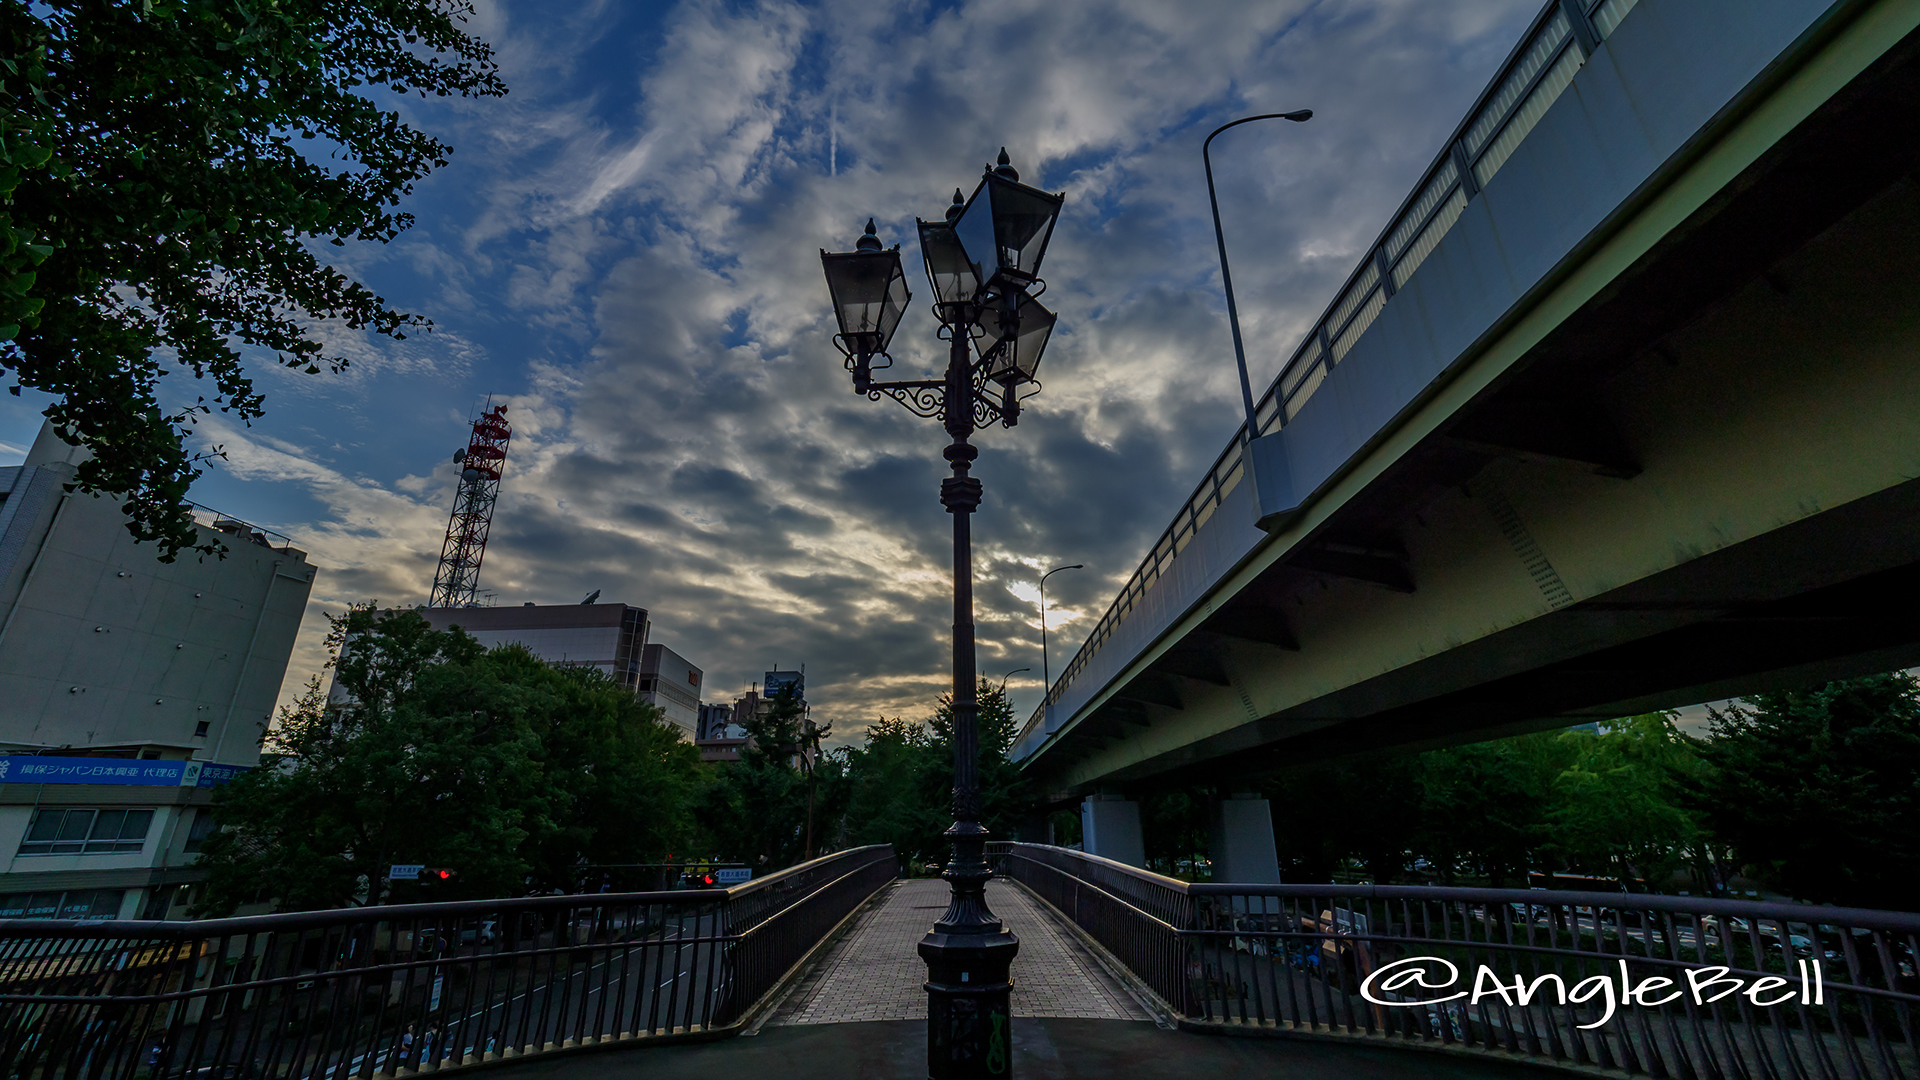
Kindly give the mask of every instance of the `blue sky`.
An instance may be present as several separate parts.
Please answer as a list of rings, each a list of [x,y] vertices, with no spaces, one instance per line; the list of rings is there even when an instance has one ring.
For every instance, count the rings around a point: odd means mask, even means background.
[[[914,216],[935,217],[1004,145],[1026,180],[1068,196],[1044,269],[1060,322],[1020,427],[980,435],[985,502],[974,524],[981,673],[1032,667],[1009,682],[1023,716],[1038,701],[1040,651],[1033,582],[1048,565],[1087,564],[1049,582],[1051,656],[1058,671],[1237,424],[1238,398],[1198,147],[1209,129],[1245,113],[1312,107],[1312,123],[1249,125],[1215,142],[1216,173],[1255,384],[1271,379],[1538,9],[1535,0],[1284,2],[964,0],[952,3],[493,2],[481,2],[471,30],[495,45],[510,95],[480,102],[400,102],[409,120],[453,144],[452,163],[419,185],[408,205],[418,224],[395,243],[323,250],[402,309],[432,318],[434,331],[395,343],[331,325],[318,330],[349,371],[311,376],[255,364],[268,415],[248,429],[208,422],[196,436],[227,451],[194,486],[195,500],[295,537],[322,570],[286,683],[290,693],[322,663],[323,617],[351,602],[424,603],[452,497],[452,453],[482,402],[507,403],[516,430],[481,582],[503,604],[576,602],[590,592],[651,609],[654,637],[706,669],[708,700],[731,699],[770,666],[807,664],[814,711],[848,736],[879,715],[925,716],[947,679],[950,520],[938,505],[942,432],[891,403],[855,398],[834,350],[818,249],[848,249],[869,216],[906,252],[916,298],[893,351],[906,372],[943,364],[911,234]],[[19,461],[46,402],[0,395],[0,465]]]

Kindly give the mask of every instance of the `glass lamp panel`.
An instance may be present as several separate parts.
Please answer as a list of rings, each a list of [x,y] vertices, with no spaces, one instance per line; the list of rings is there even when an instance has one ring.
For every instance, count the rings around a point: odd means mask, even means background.
[[[884,352],[910,300],[898,252],[898,249],[878,252],[823,253],[822,258],[841,334],[855,351]]]
[[[955,230],[971,261],[977,265],[984,281],[1003,276],[1024,281],[1036,277],[1064,198],[989,173],[955,224]]]
[[[971,301],[980,288],[981,278],[977,267],[969,261],[966,252],[956,237],[953,226],[946,222],[931,222],[917,219],[926,269],[937,303],[955,303]]]
[[[999,308],[990,304],[983,307],[979,322],[986,334],[1002,346],[989,371],[989,378],[1022,382],[1033,380],[1043,352],[1058,317],[1032,298],[1023,298],[1018,310],[1017,322],[1011,326],[1004,324]],[[1012,340],[1007,342],[1010,331]]]

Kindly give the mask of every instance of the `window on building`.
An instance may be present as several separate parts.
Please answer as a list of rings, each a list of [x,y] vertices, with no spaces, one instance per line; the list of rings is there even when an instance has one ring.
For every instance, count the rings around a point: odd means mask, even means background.
[[[117,919],[125,890],[76,890],[65,892],[19,893],[0,897],[0,918],[112,920]]]
[[[210,725],[209,721],[202,720],[197,722],[194,737],[204,737],[208,735]]]
[[[46,808],[36,812],[17,853],[22,856],[76,854],[136,853],[141,850],[154,813],[152,809],[63,809]]]
[[[196,853],[200,851],[205,839],[215,831],[212,809],[207,807],[196,808],[194,819],[189,830],[184,849],[188,853]]]

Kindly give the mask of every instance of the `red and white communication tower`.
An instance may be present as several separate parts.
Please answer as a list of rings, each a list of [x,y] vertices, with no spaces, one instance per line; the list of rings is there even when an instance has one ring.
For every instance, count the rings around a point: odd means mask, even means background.
[[[473,423],[470,444],[454,453],[454,461],[463,467],[430,600],[429,607],[476,607],[477,583],[512,429],[505,418],[507,406],[501,404],[484,413]]]

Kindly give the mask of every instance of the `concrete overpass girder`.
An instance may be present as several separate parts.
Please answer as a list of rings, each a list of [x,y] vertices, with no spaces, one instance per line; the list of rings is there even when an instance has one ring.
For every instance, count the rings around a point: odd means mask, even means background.
[[[1587,359],[1585,379],[1569,395],[1584,414],[1577,452],[1544,453],[1539,445],[1490,446],[1486,426],[1462,436],[1428,422],[1424,446],[1453,454],[1464,485],[1419,485],[1392,522],[1415,593],[1394,592],[1311,568],[1285,569],[1280,555],[1250,564],[1160,644],[1165,653],[1205,624],[1229,685],[1183,685],[1180,713],[1048,774],[1057,790],[1188,766],[1203,742],[1213,755],[1298,740],[1306,733],[1406,706],[1409,692],[1384,677],[1421,667],[1415,699],[1460,692],[1488,673],[1431,671],[1471,642],[1483,657],[1463,668],[1538,670],[1630,641],[1741,619],[1802,627],[1807,622],[1753,608],[1911,560],[1919,547],[1897,527],[1880,533],[1879,553],[1859,558],[1791,558],[1757,580],[1747,558],[1714,558],[1782,528],[1898,488],[1920,474],[1920,324],[1910,297],[1920,294],[1920,201],[1910,180],[1900,180],[1820,237],[1772,264],[1748,270],[1743,285],[1626,354]],[[1353,475],[1378,484],[1412,455],[1417,441],[1396,449],[1385,443]],[[1515,629],[1566,608],[1552,634],[1523,648],[1503,641]],[[1477,384],[1482,405],[1513,378],[1507,371],[1467,372],[1456,383]],[[1590,283],[1587,303],[1559,317],[1602,309],[1614,285]],[[1577,719],[1601,702],[1590,701],[1565,714],[1542,714],[1519,726]],[[1671,255],[1649,239],[1635,271]],[[1655,582],[1683,593],[1637,598],[1633,586]],[[1330,528],[1330,516],[1295,528],[1300,540]],[[1429,401],[1427,406],[1470,415],[1463,402]],[[1911,651],[1863,649],[1884,663]],[[1711,197],[1700,196],[1694,214],[1712,218]],[[1259,594],[1255,606],[1235,603],[1242,592]],[[1538,347],[1551,331],[1524,334]],[[1475,362],[1498,360],[1498,343]]]

